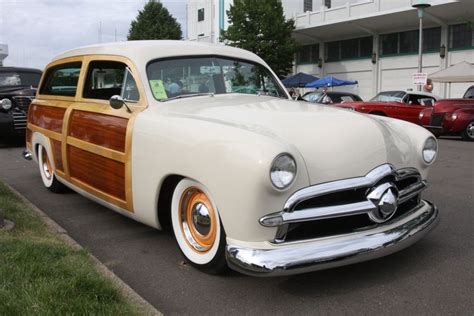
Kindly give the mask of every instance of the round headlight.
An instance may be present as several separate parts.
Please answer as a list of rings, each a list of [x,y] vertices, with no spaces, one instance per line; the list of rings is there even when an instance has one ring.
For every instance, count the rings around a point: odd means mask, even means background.
[[[457,112],[453,112],[451,116],[451,118],[453,121],[457,119],[458,115],[458,113]]]
[[[435,139],[436,138],[430,137],[425,141],[422,154],[423,158],[424,161],[428,164],[432,163],[436,157],[437,151],[437,143]]]
[[[288,154],[279,154],[273,161],[270,171],[270,175],[271,181],[274,186],[279,189],[284,189],[288,187],[292,183],[295,178],[296,174],[296,163],[292,156]]]
[[[423,111],[422,110],[419,114],[419,119],[421,120],[422,119],[424,115]]]
[[[4,110],[8,110],[12,107],[12,103],[10,99],[6,98],[5,98],[0,101],[1,106]]]

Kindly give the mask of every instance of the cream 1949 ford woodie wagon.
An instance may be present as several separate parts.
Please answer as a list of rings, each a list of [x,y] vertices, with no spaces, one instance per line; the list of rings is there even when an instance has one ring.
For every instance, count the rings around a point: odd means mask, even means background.
[[[258,276],[293,274],[349,264],[383,256],[407,247],[428,233],[438,222],[438,208],[419,197],[426,186],[427,173],[437,154],[437,142],[429,132],[418,126],[398,120],[361,114],[332,107],[292,101],[279,80],[263,60],[248,51],[225,46],[181,41],[133,41],[77,48],[58,56],[46,67],[36,96],[31,105],[28,116],[26,157],[32,157],[37,161],[44,186],[56,193],[66,186],[118,212],[157,229],[170,227],[185,258],[196,267],[210,273],[221,273],[228,267],[247,274]]]

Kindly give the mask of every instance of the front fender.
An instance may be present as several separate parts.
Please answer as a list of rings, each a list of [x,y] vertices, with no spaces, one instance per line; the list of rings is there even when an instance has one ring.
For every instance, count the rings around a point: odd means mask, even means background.
[[[299,189],[309,185],[309,178],[303,158],[296,148],[286,144],[277,138],[229,125],[189,118],[161,115],[147,115],[146,111],[137,116],[133,132],[132,149],[132,185],[135,214],[145,223],[160,228],[157,216],[158,195],[163,180],[170,174],[175,174],[190,178],[203,184],[212,194],[228,237],[244,241],[264,241],[274,239],[276,228],[267,228],[260,225],[258,219],[263,215],[280,210],[290,194]],[[282,152],[288,152],[295,158],[298,171],[294,182],[286,191],[279,191],[272,187],[269,174],[270,166],[274,158]]]

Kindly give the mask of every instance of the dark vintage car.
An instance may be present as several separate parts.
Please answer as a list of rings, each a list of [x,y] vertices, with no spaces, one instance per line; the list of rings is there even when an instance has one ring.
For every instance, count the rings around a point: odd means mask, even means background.
[[[350,93],[345,92],[323,91],[316,91],[314,92],[310,92],[305,94],[302,98],[306,101],[314,103],[329,104],[343,103],[350,102],[357,102],[362,100],[358,95]]]
[[[422,110],[432,107],[438,98],[437,96],[430,93],[414,91],[386,91],[379,93],[369,101],[365,102],[355,102],[339,104],[335,106],[352,109],[359,112],[390,117],[408,121],[417,124],[419,121],[419,115]]]
[[[427,128],[437,136],[448,135],[461,135],[465,140],[474,141],[474,85],[467,89],[467,90],[462,99],[443,99],[436,102],[433,108],[426,109],[419,114],[419,124]]]
[[[16,136],[20,136],[24,135],[26,129],[28,108],[35,95],[42,72],[36,69],[12,67],[0,67],[0,138],[8,140]]]

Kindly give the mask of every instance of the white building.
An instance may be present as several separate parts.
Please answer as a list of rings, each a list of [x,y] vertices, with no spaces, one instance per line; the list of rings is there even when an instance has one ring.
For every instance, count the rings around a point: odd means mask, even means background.
[[[230,5],[233,4],[233,0],[188,0],[186,9],[187,11],[187,40],[194,41],[202,41],[206,42],[219,43],[220,30],[226,30],[229,24],[228,21],[227,11],[230,9]],[[296,15],[303,12],[303,8],[299,9],[300,5],[299,0],[282,0],[283,8],[287,18],[291,18]]]
[[[412,74],[418,71],[418,19],[416,10],[412,6],[417,0],[282,0],[286,17],[295,19],[296,28],[293,36],[302,47],[296,58],[294,71],[312,74],[319,77],[331,75],[341,79],[357,80],[359,84],[334,89],[357,93],[365,100],[384,90],[416,88],[412,83]],[[462,61],[474,62],[474,0],[427,0],[432,6],[425,11],[424,24],[424,41],[423,72],[432,73]],[[230,7],[231,0],[188,0],[188,39],[219,42],[219,30],[227,28],[226,10]],[[434,93],[446,97],[460,97],[470,84],[444,84],[434,83]],[[199,9],[204,9],[204,20],[199,22]],[[205,11],[209,13],[207,21]]]

